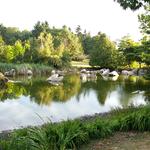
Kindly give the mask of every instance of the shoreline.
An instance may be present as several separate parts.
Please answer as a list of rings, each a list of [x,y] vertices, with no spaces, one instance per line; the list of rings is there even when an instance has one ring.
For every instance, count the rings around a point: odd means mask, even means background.
[[[90,121],[96,119],[94,118],[102,117],[111,116],[112,112],[110,111],[111,112],[97,113],[96,113],[92,115],[88,115],[82,116],[72,119],[63,120],[59,122],[52,122],[52,124],[60,124],[62,122],[72,121],[75,120],[86,121]],[[40,127],[38,128],[42,127],[48,123],[50,123],[48,122],[46,123],[45,123],[41,125],[37,125],[33,126],[31,125],[22,127],[15,129],[16,128],[12,129],[4,130],[0,131],[0,139],[5,138],[9,136],[9,134],[13,133],[13,132],[18,130],[30,128],[35,127]]]

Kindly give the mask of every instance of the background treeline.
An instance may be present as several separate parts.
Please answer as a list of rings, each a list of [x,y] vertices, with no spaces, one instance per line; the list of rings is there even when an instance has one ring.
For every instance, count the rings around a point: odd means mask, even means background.
[[[0,62],[7,63],[38,63],[48,65],[59,68],[66,66],[69,66],[72,60],[81,61],[86,58],[90,58],[90,65],[95,66],[105,67],[115,69],[113,68],[118,68],[131,67],[132,62],[136,62],[137,66],[141,67],[143,63],[145,66],[149,66],[150,62],[150,38],[149,34],[150,28],[149,24],[150,20],[150,16],[149,13],[150,7],[146,5],[145,9],[145,13],[139,16],[139,20],[141,24],[141,31],[144,33],[144,37],[139,42],[135,42],[130,36],[124,36],[120,41],[116,42],[111,41],[109,37],[105,34],[100,32],[96,35],[93,36],[85,31],[83,32],[80,26],[77,26],[76,31],[72,32],[70,28],[65,26],[61,28],[50,27],[48,22],[37,22],[34,27],[33,30],[29,31],[25,30],[21,32],[18,28],[12,27],[6,27],[1,24],[0,27]]]

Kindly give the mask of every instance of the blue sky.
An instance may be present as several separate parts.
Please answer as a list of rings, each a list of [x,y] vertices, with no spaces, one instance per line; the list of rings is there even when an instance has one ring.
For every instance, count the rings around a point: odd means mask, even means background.
[[[79,24],[83,30],[85,29],[93,34],[93,35],[100,31],[105,33],[113,40],[119,39],[123,36],[129,34],[136,40],[140,39],[141,35],[140,33],[138,20],[137,15],[139,11],[134,12],[130,10],[123,10],[119,5],[119,4],[114,2],[114,0],[1,0],[0,11],[0,23],[2,23],[6,26],[15,26],[20,28],[21,30],[26,29],[30,30],[38,20],[43,21],[47,20],[50,26],[61,27],[64,25],[70,26],[73,31]]]

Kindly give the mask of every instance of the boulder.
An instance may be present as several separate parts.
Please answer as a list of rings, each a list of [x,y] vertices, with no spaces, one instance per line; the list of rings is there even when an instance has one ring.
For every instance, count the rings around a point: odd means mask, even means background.
[[[47,81],[54,82],[61,82],[62,81],[64,77],[62,76],[57,75],[59,74],[52,74],[47,80]]]
[[[115,76],[119,76],[118,72],[114,71],[113,71],[109,73],[109,76],[113,76],[111,77]]]
[[[33,76],[33,72],[31,70],[27,70],[27,75],[31,76],[32,74]]]
[[[145,75],[147,72],[147,70],[145,69],[139,69],[138,71],[138,75],[141,76]]]
[[[87,70],[85,69],[83,69],[79,72],[83,73],[87,73]]]
[[[106,76],[104,75],[109,75],[110,71],[109,69],[104,69],[103,73],[100,75]]]
[[[4,73],[5,76],[11,76],[11,77],[16,75],[16,73],[15,69],[11,69],[11,70]]]
[[[121,74],[124,75],[135,75],[134,71],[132,71],[122,70]]]
[[[82,82],[86,82],[87,80],[87,74],[83,73],[82,74],[81,72],[80,77],[82,81]]]
[[[4,84],[10,80],[6,77],[0,72],[0,84]]]
[[[122,70],[121,74],[124,75],[128,75],[130,73],[126,70]]]

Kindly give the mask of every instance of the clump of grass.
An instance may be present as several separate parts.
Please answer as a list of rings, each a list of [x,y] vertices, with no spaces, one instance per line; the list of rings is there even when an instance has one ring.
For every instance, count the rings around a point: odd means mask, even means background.
[[[88,122],[85,126],[85,128],[88,133],[90,138],[93,139],[103,138],[108,136],[112,134],[113,132],[113,128],[112,124],[109,123],[109,122],[102,119],[95,119],[94,121],[90,122]]]

